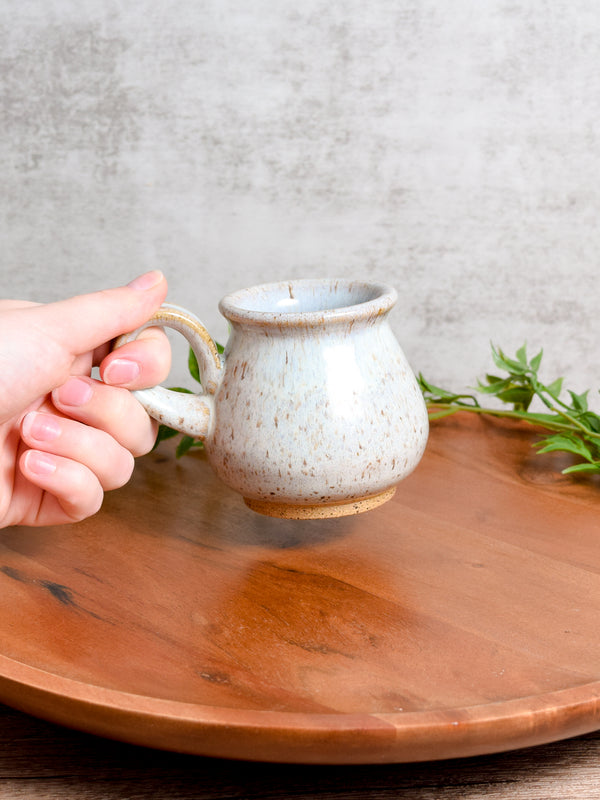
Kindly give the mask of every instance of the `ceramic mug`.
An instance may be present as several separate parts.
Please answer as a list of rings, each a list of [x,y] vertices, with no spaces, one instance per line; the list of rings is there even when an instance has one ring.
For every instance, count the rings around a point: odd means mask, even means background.
[[[158,325],[175,329],[186,337],[198,360],[203,392],[187,395],[159,387],[134,392],[148,413],[162,423],[203,441],[212,467],[223,482],[241,494],[248,506],[259,513],[288,518],[335,517],[369,510],[392,498],[397,483],[413,470],[423,454],[428,434],[428,416],[422,393],[387,319],[397,297],[396,290],[384,284],[350,280],[311,279],[261,285],[229,294],[220,301],[219,310],[230,323],[230,336],[222,357],[204,325],[190,311],[166,303],[144,326],[120,338],[116,346],[132,340],[146,327]]]

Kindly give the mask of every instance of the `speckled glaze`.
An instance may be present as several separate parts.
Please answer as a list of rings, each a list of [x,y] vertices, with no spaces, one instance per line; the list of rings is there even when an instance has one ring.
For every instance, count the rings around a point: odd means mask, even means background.
[[[242,495],[248,505],[260,513],[289,518],[329,517],[366,511],[390,499],[397,483],[413,470],[423,454],[428,434],[428,417],[421,391],[386,318],[397,298],[395,290],[383,284],[328,279],[300,280],[254,287],[226,296],[218,306],[232,327],[223,358],[201,322],[187,311],[167,304],[147,324],[173,327],[185,335],[198,357],[205,394],[181,395],[158,387],[135,393],[150,414],[170,426],[204,440],[210,463],[222,480]],[[127,341],[139,334],[140,329],[119,342]]]

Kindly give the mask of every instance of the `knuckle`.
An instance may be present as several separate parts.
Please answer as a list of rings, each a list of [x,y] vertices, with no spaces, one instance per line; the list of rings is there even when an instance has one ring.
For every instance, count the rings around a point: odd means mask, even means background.
[[[132,396],[128,389],[116,387],[111,387],[111,418],[116,420],[121,425],[127,426],[132,412]]]
[[[140,428],[138,436],[132,439],[129,449],[134,459],[144,455],[151,451],[154,446],[158,428],[158,424],[147,415],[144,410],[144,416]]]
[[[129,480],[133,472],[135,462],[132,453],[123,447],[120,452],[110,465],[109,469],[105,478],[102,482],[104,490],[111,490],[119,488],[125,485]]]
[[[95,475],[84,467],[80,469],[71,470],[70,491],[62,500],[61,505],[72,521],[77,522],[92,516],[99,511],[103,501],[104,493],[100,484]]]

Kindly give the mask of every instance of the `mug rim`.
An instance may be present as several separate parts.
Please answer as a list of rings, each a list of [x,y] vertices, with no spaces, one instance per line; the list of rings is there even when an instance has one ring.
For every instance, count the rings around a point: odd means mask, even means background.
[[[235,291],[224,296],[219,303],[219,309],[223,316],[230,321],[251,324],[274,324],[286,327],[302,327],[320,324],[327,322],[363,321],[374,320],[387,314],[397,301],[397,291],[391,286],[382,282],[359,279],[337,278],[302,278],[260,284]],[[374,296],[360,302],[319,310],[297,311],[251,309],[241,305],[241,301],[256,292],[288,292],[291,299],[295,287],[300,288],[322,287],[332,293],[339,289],[348,291],[368,289]]]

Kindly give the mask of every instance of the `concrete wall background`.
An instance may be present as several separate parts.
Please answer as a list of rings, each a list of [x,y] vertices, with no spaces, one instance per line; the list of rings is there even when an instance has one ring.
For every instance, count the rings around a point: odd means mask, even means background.
[[[302,0],[131,0],[6,0],[0,7],[0,181],[0,274],[2,295],[47,300],[123,282],[148,268],[161,267],[171,280],[170,300],[193,307],[219,339],[226,335],[215,305],[225,292],[258,282],[306,275],[372,277],[394,283],[401,295],[392,321],[412,365],[435,381],[460,388],[490,367],[489,340],[513,350],[526,340],[532,351],[544,346],[547,378],[564,373],[576,389],[600,386],[599,328],[600,176],[600,8],[594,0],[449,0]]]

